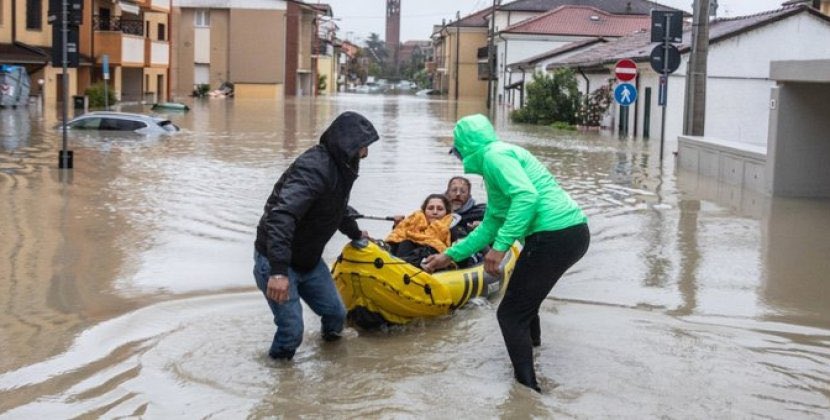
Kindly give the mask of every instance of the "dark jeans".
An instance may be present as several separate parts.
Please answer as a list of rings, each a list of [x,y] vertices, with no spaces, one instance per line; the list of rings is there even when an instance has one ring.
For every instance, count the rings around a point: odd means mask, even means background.
[[[582,224],[556,231],[538,232],[527,237],[502,301],[497,312],[497,317],[514,370],[517,381],[538,391],[540,390],[536,379],[533,361],[532,344],[540,339],[540,333],[538,312],[541,305],[561,276],[586,253],[590,242],[590,234],[587,224]]]
[[[321,331],[324,337],[333,333],[340,333],[343,329],[346,316],[346,310],[333,281],[330,271],[324,262],[320,260],[315,268],[307,272],[299,272],[289,267],[288,273],[289,281],[289,300],[280,304],[265,297],[272,312],[274,322],[277,327],[269,352],[272,357],[277,358],[291,359],[302,341],[304,328],[300,299],[302,298],[315,313],[321,316]],[[253,273],[258,287],[265,296],[270,270],[270,264],[265,256],[255,252]]]

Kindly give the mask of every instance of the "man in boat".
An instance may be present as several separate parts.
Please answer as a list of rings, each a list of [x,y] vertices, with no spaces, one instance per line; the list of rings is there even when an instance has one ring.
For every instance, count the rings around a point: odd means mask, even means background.
[[[497,316],[516,379],[521,384],[541,392],[535,373],[532,346],[540,344],[539,308],[560,277],[587,252],[590,240],[587,218],[578,205],[557,182],[548,169],[529,152],[521,147],[500,141],[491,123],[485,116],[479,114],[461,118],[454,128],[454,154],[462,159],[465,173],[475,173],[483,176],[488,198],[488,205],[482,223],[466,237],[441,253],[427,257],[421,267],[430,272],[445,267],[452,261],[461,261],[488,244],[493,245],[484,258],[484,270],[490,274],[499,275],[499,266],[512,244],[518,240],[525,242],[497,312]]]
[[[268,355],[274,359],[291,360],[303,340],[302,298],[311,309],[321,317],[322,338],[327,342],[340,339],[346,316],[346,310],[336,289],[329,270],[321,257],[326,244],[338,229],[353,240],[369,236],[360,230],[354,218],[347,215],[348,200],[353,184],[357,178],[360,160],[368,156],[368,146],[378,140],[379,136],[372,124],[362,115],[352,112],[344,112],[336,118],[320,138],[320,142],[297,157],[274,185],[257,228],[254,261],[254,275],[258,288],[262,291],[273,314],[277,328]]]
[[[450,201],[453,213],[457,214],[461,217],[459,222],[452,228],[453,240],[457,240],[467,236],[474,229],[478,226],[483,219],[486,208],[486,204],[476,202],[471,195],[471,183],[468,178],[461,176],[455,176],[449,180],[445,194]]]

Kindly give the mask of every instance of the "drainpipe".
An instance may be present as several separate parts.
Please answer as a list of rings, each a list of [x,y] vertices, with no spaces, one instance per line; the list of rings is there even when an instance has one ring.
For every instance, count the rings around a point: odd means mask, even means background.
[[[460,11],[457,11],[456,14],[456,42],[455,65],[455,100],[457,101],[459,98],[459,64],[460,56],[459,58],[460,50]]]
[[[524,94],[526,83],[525,81],[526,73],[523,69],[522,74],[522,82],[520,92],[520,108],[524,108]]]
[[[508,40],[503,37],[501,33],[500,32],[498,36],[504,43],[504,56],[503,63],[500,64],[505,68],[506,68],[505,62],[507,61],[508,44]],[[502,83],[502,90],[504,93],[504,83]],[[499,78],[502,79],[504,78]]]
[[[577,70],[580,75],[584,78],[586,85],[586,89],[585,100],[586,106],[587,106],[590,93],[591,92],[590,87],[590,81],[589,79],[584,72],[583,68],[581,66],[577,66]]]
[[[16,17],[17,3],[15,0],[11,0],[11,20],[12,42],[13,46],[16,42],[16,27],[17,29],[16,21]]]

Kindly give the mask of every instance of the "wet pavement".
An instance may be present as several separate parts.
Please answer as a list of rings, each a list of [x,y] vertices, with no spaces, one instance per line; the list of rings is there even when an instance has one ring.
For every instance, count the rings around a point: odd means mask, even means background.
[[[346,339],[333,345],[319,340],[319,321],[306,310],[306,338],[292,364],[275,363],[265,355],[273,330],[267,306],[252,284],[252,245],[257,221],[274,181],[294,157],[313,144],[337,113],[355,109],[373,121],[382,136],[362,165],[351,203],[366,215],[404,214],[417,207],[426,194],[443,191],[447,178],[460,173],[460,164],[447,154],[454,119],[480,110],[479,105],[405,96],[344,95],[334,98],[288,100],[284,103],[213,100],[193,103],[191,112],[167,114],[185,131],[169,137],[71,135],[69,144],[75,153],[75,169],[65,177],[55,168],[61,139],[53,114],[0,109],[0,417],[268,417],[273,416],[398,417],[639,417],[696,418],[709,417],[830,418],[830,200],[776,199],[673,170],[672,158],[659,165],[657,141],[623,140],[607,134],[565,132],[496,121],[501,138],[527,147],[545,163],[589,215],[593,237],[590,252],[557,285],[542,308],[543,343],[535,358],[544,393],[539,396],[515,384],[495,318],[496,302],[479,301],[451,316],[384,333],[348,332]],[[375,237],[384,237],[390,227],[386,222],[366,221],[361,224]],[[338,234],[327,247],[325,259],[332,262],[347,240]],[[473,197],[485,201],[481,179],[473,177]]]

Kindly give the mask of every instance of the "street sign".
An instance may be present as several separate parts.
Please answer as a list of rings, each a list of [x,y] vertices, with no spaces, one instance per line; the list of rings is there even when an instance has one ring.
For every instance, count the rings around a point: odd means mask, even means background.
[[[668,81],[666,76],[661,75],[659,80],[658,101],[658,105],[665,108],[667,101],[667,81]]]
[[[109,80],[110,78],[109,58],[108,54],[103,54],[102,57],[102,67],[103,79],[105,80]]]
[[[614,98],[617,103],[622,106],[628,106],[632,104],[636,101],[637,97],[637,90],[635,86],[631,84],[627,83],[621,83],[615,88],[614,93]]]
[[[614,69],[615,73],[617,79],[623,82],[631,81],[636,77],[637,73],[637,66],[635,62],[629,59],[622,59],[617,62]]]
[[[680,64],[681,58],[679,50],[672,44],[658,44],[652,51],[650,55],[650,61],[652,69],[658,73],[665,73],[670,74],[677,70]]]
[[[673,43],[678,43],[682,42],[683,23],[683,11],[652,11],[651,16],[651,42],[662,42],[667,41]],[[668,21],[668,40],[666,40],[666,27]]]

